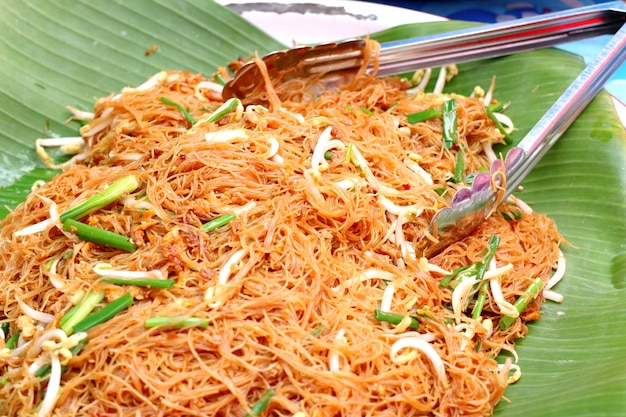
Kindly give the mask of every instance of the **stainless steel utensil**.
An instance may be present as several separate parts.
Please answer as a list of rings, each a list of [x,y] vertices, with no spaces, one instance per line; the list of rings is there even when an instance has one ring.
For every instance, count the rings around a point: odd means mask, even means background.
[[[506,55],[555,45],[604,34],[614,34],[626,21],[625,5],[621,0],[568,10],[440,34],[385,43],[381,45],[377,75],[382,76],[399,74],[420,69]],[[263,57],[271,80],[279,81],[321,75],[325,85],[337,85],[347,82],[365,60],[365,40],[359,39],[341,42],[302,47],[274,52]],[[257,65],[253,62],[248,62],[237,70],[232,80],[227,83],[223,91],[224,98],[238,97],[244,101],[254,92],[264,88],[264,82]]]
[[[424,242],[426,255],[435,254],[451,243],[467,235],[491,213],[499,201],[503,200],[516,190],[526,176],[603,87],[606,82],[626,59],[626,23],[590,63],[585,68],[562,95],[548,110],[517,146],[508,151],[504,163],[504,170],[506,174],[506,190],[498,201],[490,184],[491,178],[490,174],[480,173],[475,177],[471,189],[460,190],[454,195],[450,207],[439,210],[431,220],[431,233],[439,240],[435,242]],[[496,161],[491,168],[491,173],[500,168],[501,161]]]
[[[499,56],[555,45],[569,41],[615,32],[611,39],[517,146],[509,151],[504,161],[495,161],[490,172],[476,175],[470,188],[460,189],[453,197],[450,207],[439,210],[431,220],[430,235],[420,241],[420,248],[426,256],[434,255],[453,242],[465,237],[489,216],[500,202],[517,189],[525,177],[597,94],[626,58],[626,5],[622,0],[587,7],[453,32],[381,45],[378,75],[391,75],[429,67]],[[335,44],[329,44],[274,53],[263,58],[271,74],[280,74],[281,79],[322,74],[345,81],[363,61],[363,41],[356,40]],[[236,96],[242,98],[259,88],[258,66],[248,64],[240,69],[224,90],[225,97]],[[498,195],[492,187],[492,174],[501,169],[506,173],[506,190]]]

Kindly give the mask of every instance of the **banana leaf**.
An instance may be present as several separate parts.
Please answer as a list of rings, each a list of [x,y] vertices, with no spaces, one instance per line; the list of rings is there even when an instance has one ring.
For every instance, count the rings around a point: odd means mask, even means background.
[[[66,105],[89,111],[95,97],[106,95],[128,85],[137,85],[161,69],[184,69],[209,74],[241,55],[262,54],[284,47],[229,10],[213,2],[186,0],[128,0],[124,1],[48,0],[0,0],[2,32],[0,36],[0,201],[0,218],[22,201],[34,179],[46,179],[55,173],[43,168],[34,151],[35,138],[47,136],[76,136],[79,124],[65,121],[69,116]],[[563,248],[569,263],[566,278],[555,288],[566,297],[562,304],[545,302],[540,320],[531,324],[528,336],[517,343],[523,375],[520,381],[508,388],[494,415],[498,417],[622,416],[626,407],[626,280],[626,139],[609,94],[602,93],[593,101],[525,181],[520,198],[554,218],[571,246]],[[460,65],[461,74],[448,85],[447,90],[469,95],[475,85],[488,86],[493,75],[497,76],[495,97],[511,104],[506,112],[518,126],[513,138],[518,142],[584,66],[581,58],[554,48]],[[438,22],[398,27],[371,36],[382,41],[467,27],[465,22]]]

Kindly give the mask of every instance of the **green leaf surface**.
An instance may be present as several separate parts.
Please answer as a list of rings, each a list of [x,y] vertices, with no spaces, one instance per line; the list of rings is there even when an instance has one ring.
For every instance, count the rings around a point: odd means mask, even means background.
[[[626,143],[623,126],[617,117],[611,97],[603,91],[588,107],[524,181],[524,191],[517,196],[532,205],[535,210],[546,213],[556,220],[562,234],[573,246],[562,249],[568,260],[567,276],[555,289],[566,297],[562,304],[545,302],[541,320],[531,324],[528,336],[517,343],[523,378],[507,389],[506,396],[511,402],[501,401],[496,411],[496,416],[555,416],[623,416],[626,405],[626,332],[621,325],[626,318]],[[585,66],[581,58],[556,49],[546,49],[500,58],[459,65],[460,75],[447,86],[446,91],[470,94],[475,85],[488,86],[494,74],[497,78],[494,97],[511,104],[505,113],[514,120],[518,130],[511,135],[517,144]],[[373,36],[381,41],[391,40],[466,27],[466,22],[438,22],[430,24],[412,25],[392,29]]]
[[[556,220],[563,235],[573,246],[563,248],[569,262],[566,277],[555,289],[565,295],[564,303],[545,302],[541,320],[530,325],[529,335],[517,344],[523,378],[505,391],[510,402],[502,401],[496,411],[496,417],[601,417],[623,417],[626,404],[626,279],[626,138],[610,97],[604,92],[596,98],[524,182],[524,191],[518,196]],[[137,85],[161,69],[186,69],[207,74],[241,55],[262,54],[280,48],[280,44],[223,7],[211,2],[184,0],[130,1],[42,0],[2,1],[0,47],[0,188],[0,205],[15,206],[42,171],[34,151],[34,139],[46,135],[75,135],[79,125],[65,122],[69,115],[65,108],[68,104],[88,111],[95,97],[106,95],[128,85]],[[518,142],[584,66],[580,58],[555,48],[460,65],[461,74],[448,85],[447,90],[469,95],[475,85],[488,86],[493,75],[497,76],[495,97],[511,104],[507,112],[519,128],[512,136]],[[439,22],[399,27],[373,36],[381,41],[444,31],[467,26],[464,22]],[[150,56],[143,53],[154,44],[159,50]]]
[[[284,46],[228,9],[210,1],[160,0],[130,0],[126,1],[46,0],[0,0],[0,24],[1,28],[0,41],[0,187],[12,186],[27,173],[42,165],[34,150],[34,142],[38,137],[76,136],[80,126],[77,122],[65,123],[69,116],[66,106],[71,105],[82,110],[92,110],[94,98],[107,95],[129,85],[139,85],[150,76],[163,69],[185,69],[209,75],[232,60],[257,52],[261,55]],[[0,217],[7,216],[6,206],[13,207],[24,198],[22,194],[6,193],[0,195]],[[148,56],[145,52],[154,45],[159,49]]]

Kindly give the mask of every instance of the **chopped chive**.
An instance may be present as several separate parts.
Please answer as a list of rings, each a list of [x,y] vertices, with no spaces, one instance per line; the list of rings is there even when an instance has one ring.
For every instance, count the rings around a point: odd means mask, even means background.
[[[351,161],[353,152],[353,144],[351,143],[350,142],[347,146],[346,152],[344,160],[347,163]]]
[[[200,327],[204,328],[208,327],[208,319],[204,318],[196,317],[186,317],[167,316],[163,317],[152,317],[146,318],[144,322],[144,326],[149,328],[154,327]]]
[[[440,196],[441,196],[447,191],[447,187],[440,187],[433,190]]]
[[[13,349],[16,347],[21,331],[18,330],[14,333],[6,340],[5,347],[9,349]]]
[[[431,108],[433,109],[429,109],[422,111],[406,115],[408,123],[414,124],[420,122],[437,117],[440,117],[442,114],[441,110],[435,108]]]
[[[321,325],[320,325],[311,332],[310,335],[315,337],[316,336],[322,332],[325,328],[325,326]],[[310,336],[308,336],[304,338],[305,341],[310,340],[309,337]]]
[[[512,143],[512,139],[511,137],[505,129],[501,122],[498,120],[494,113],[495,112],[491,110],[489,106],[485,107],[486,112],[489,117],[494,123],[499,132],[504,135],[504,141],[507,145]]]
[[[495,255],[495,253],[500,243],[500,237],[494,234],[492,234],[489,239],[487,243],[488,247],[485,251],[484,258],[482,262],[480,262],[478,273],[478,279],[482,279],[487,268],[488,268],[489,264]]]
[[[42,378],[48,375],[51,371],[51,364],[45,364],[40,367],[34,374],[35,377]],[[69,349],[72,354],[73,355],[77,354],[87,342],[87,338],[83,338],[75,346]],[[67,369],[67,365],[63,365],[60,372],[64,373]]]
[[[236,218],[236,214],[232,213],[228,213],[211,220],[208,222],[202,225],[203,231],[209,232],[218,228],[222,226],[226,225]]]
[[[68,219],[63,222],[63,230],[69,232],[75,233],[77,235],[83,240],[122,250],[129,252],[133,252],[137,249],[135,245],[128,237],[112,232],[85,224],[72,219]]]
[[[489,281],[485,280],[485,281],[481,282],[480,287],[479,285],[478,293],[474,307],[472,311],[472,319],[478,319],[482,313],[488,292]]]
[[[223,86],[226,84],[226,80],[218,73],[214,73],[213,76],[213,81]]]
[[[527,288],[525,291],[525,294],[519,296],[514,305],[519,313],[521,314],[528,305],[537,295],[543,286],[543,282],[540,278],[536,278]],[[499,321],[499,325],[501,329],[506,330],[514,322],[516,318],[509,316],[502,316]]]
[[[464,154],[462,147],[459,147],[457,152],[457,156],[456,160],[454,178],[454,182],[458,184],[463,182],[465,169]]]
[[[374,309],[374,316],[377,321],[387,322],[393,324],[399,324],[407,316],[400,314],[394,313],[384,312],[378,309]],[[414,329],[419,329],[419,322],[416,317],[410,316],[411,321],[409,327],[409,328]]]
[[[361,107],[360,110],[361,111],[366,114],[370,116],[373,116],[374,114],[370,109],[363,107]]]
[[[477,174],[478,173],[471,173],[467,175],[464,180],[465,184],[470,185],[472,185],[474,179]]]
[[[331,151],[327,151],[324,153],[324,157],[326,160],[330,160],[332,158],[333,154],[333,152]]]
[[[90,314],[97,304],[98,304],[104,299],[105,293],[101,292],[89,291],[88,294],[62,317],[59,323],[59,327],[69,336],[73,331],[74,326]]]
[[[104,281],[114,284],[119,285],[132,285],[142,287],[147,287],[159,289],[169,289],[174,287],[176,280],[174,279],[135,279],[111,277],[103,277]]]
[[[461,273],[466,270],[470,268],[471,267],[467,265],[454,269],[451,274],[447,275],[443,277],[439,284],[440,287],[444,287],[448,286],[450,282],[460,276]]]
[[[99,310],[89,315],[79,322],[74,327],[74,332],[78,333],[86,331],[98,325],[107,321],[134,303],[131,293],[126,293],[105,306]]]
[[[477,263],[477,278],[479,281],[483,279],[485,273],[491,261],[495,255],[495,253],[500,242],[499,236],[495,235],[491,235],[488,241],[488,247],[485,252],[483,261]],[[482,281],[479,287],[476,301],[472,313],[473,319],[477,319],[482,314],[482,310],[488,294],[488,289],[489,281]]]
[[[212,113],[207,120],[209,122],[215,122],[235,110],[237,106],[241,105],[241,101],[236,98],[231,98],[225,102]]]
[[[467,276],[473,276],[478,281],[482,281],[486,270],[500,242],[500,238],[496,235],[491,235],[488,241],[488,247],[485,252],[483,261],[460,267],[455,269],[451,274],[447,275],[440,281],[439,285],[442,287],[446,287],[453,289]],[[486,292],[482,294],[486,297]],[[477,314],[480,315],[480,310]],[[467,302],[471,301],[469,298]]]
[[[458,127],[456,103],[456,99],[450,99],[445,101],[444,100],[442,113],[443,121],[443,135],[444,145],[447,149],[451,149],[453,145],[458,143]]]
[[[250,412],[245,415],[245,417],[256,417],[260,415],[267,407],[270,402],[275,395],[275,393],[272,389],[268,389],[260,398],[250,409]]]
[[[489,171],[487,167],[486,166],[482,166],[477,170],[479,171],[468,174],[465,178],[465,183],[468,185],[472,185],[474,179],[476,175],[480,172],[487,172]]]
[[[492,103],[486,106],[487,110],[494,112],[498,112],[502,110],[504,107],[504,103],[502,102],[495,102],[497,103]]]
[[[176,107],[191,124],[193,126],[196,122],[187,109],[186,109],[181,105],[165,97],[160,97],[160,101],[168,105]]]
[[[38,378],[42,378],[49,374],[51,371],[51,365],[49,364],[45,364],[41,366],[40,366],[35,373],[34,376]]]
[[[325,326],[321,325],[319,326],[311,332],[312,337],[313,336],[316,336],[322,332],[325,328]]]
[[[133,175],[129,175],[115,181],[102,192],[94,195],[82,203],[65,211],[59,218],[62,223],[69,219],[78,219],[84,217],[84,216],[102,208],[120,198],[123,194],[132,192],[137,189],[140,184],[140,181],[138,177]]]
[[[502,210],[499,211],[499,212],[505,220],[511,221],[512,220],[518,220],[522,218],[523,216],[522,212],[512,211],[506,212]]]
[[[5,339],[9,333],[10,328],[10,324],[9,322],[5,322],[0,325],[0,330],[1,330],[3,334]]]
[[[478,340],[474,348],[474,351],[479,352],[481,351],[483,339],[478,339]]]

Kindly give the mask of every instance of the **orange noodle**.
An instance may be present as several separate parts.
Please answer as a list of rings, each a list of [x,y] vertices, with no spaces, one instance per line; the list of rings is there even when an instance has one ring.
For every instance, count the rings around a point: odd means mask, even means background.
[[[408,81],[397,78],[378,79],[363,72],[348,86],[307,99],[302,79],[268,87],[269,106],[232,104],[220,117],[210,117],[223,103],[212,80],[182,70],[157,73],[146,85],[96,100],[93,118],[80,130],[85,142],[82,161],[69,164],[57,176],[34,192],[2,222],[1,280],[0,295],[5,333],[0,358],[0,415],[241,416],[247,415],[304,416],[489,416],[518,370],[515,360],[496,362],[501,351],[514,352],[514,340],[527,334],[526,321],[538,319],[543,294],[529,288],[546,286],[559,262],[561,237],[551,219],[528,210],[520,201],[508,200],[472,234],[427,260],[419,245],[436,210],[448,206],[455,190],[467,186],[468,176],[491,165],[485,149],[504,140],[480,98],[410,91]],[[103,206],[75,218],[77,222],[129,238],[135,249],[126,250],[83,239],[75,226],[61,225],[58,215],[132,175],[137,185]],[[438,107],[451,98],[457,102],[458,143],[449,148],[443,145],[441,116],[409,124],[407,115]],[[71,310],[93,295],[99,296],[86,311],[93,315],[122,299],[132,301],[106,319],[81,331],[64,330]],[[174,280],[172,287],[125,285],[110,278],[115,272],[135,280],[142,272],[153,279]],[[482,266],[484,275],[462,275],[457,268]],[[225,214],[228,219],[214,227],[202,225]],[[454,179],[461,151],[463,180]],[[489,263],[490,239],[500,239]],[[480,301],[483,305],[474,318],[472,311]],[[161,316],[166,324],[148,324]],[[499,320],[510,315],[507,326]]]

